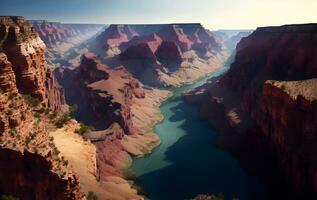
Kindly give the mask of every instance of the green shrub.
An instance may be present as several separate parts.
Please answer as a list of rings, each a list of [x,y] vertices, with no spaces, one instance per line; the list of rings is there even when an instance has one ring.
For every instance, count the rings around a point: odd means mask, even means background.
[[[19,200],[19,199],[10,195],[2,195],[1,198],[1,200]]]
[[[45,108],[44,114],[46,114],[46,115],[50,113],[51,110],[48,108],[46,110]]]
[[[65,166],[69,165],[68,164],[68,160],[63,160],[64,167]]]
[[[69,115],[69,113],[66,113],[64,114],[55,121],[55,126],[58,128],[62,128],[64,124],[65,124],[72,119],[71,118]]]
[[[26,94],[28,95],[22,95],[23,98],[30,107],[35,107],[39,105],[40,104],[40,100],[31,96],[32,95]]]
[[[69,113],[74,113],[78,110],[78,106],[79,105],[75,104],[69,107]]]
[[[46,109],[42,107],[41,109],[36,111],[37,113],[42,114],[46,112]]]
[[[18,95],[14,93],[10,93],[8,99],[9,97],[9,100],[15,99],[14,98]]]
[[[219,193],[218,195],[214,195],[202,194],[198,195],[194,198],[191,200],[224,200],[224,196],[223,193]],[[238,198],[234,198],[231,200],[239,200]]]
[[[9,134],[12,136],[19,134],[18,133],[16,129],[14,128],[13,128],[9,130]]]
[[[59,155],[60,153],[60,151],[56,148],[58,147],[54,147],[53,150],[53,154],[55,155]]]
[[[75,130],[75,132],[81,135],[82,135],[90,131],[95,131],[95,128],[92,126],[86,125],[82,123],[80,123],[80,128]]]
[[[89,191],[87,196],[87,200],[98,200],[98,197],[91,191]]]
[[[52,120],[56,118],[57,117],[57,113],[56,112],[52,112],[54,113],[50,114],[49,118],[51,119],[49,120]]]
[[[34,115],[34,117],[39,119],[41,116],[39,112],[34,112],[33,117]]]

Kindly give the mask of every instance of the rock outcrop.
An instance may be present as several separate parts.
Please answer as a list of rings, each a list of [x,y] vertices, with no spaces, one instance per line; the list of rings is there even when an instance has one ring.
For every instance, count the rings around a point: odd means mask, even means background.
[[[176,66],[176,67],[180,65],[183,59],[182,56],[180,48],[173,42],[165,41],[163,42],[162,42],[155,53],[156,56],[158,61],[164,65],[167,66]]]
[[[317,136],[317,79],[311,79],[302,81],[266,81],[259,99],[259,104],[256,110],[249,111],[258,128],[249,134],[264,134],[255,142],[266,147],[265,151],[269,151],[278,161],[281,171],[286,178],[291,187],[295,197],[298,198],[312,199],[316,198],[317,191],[316,178],[317,171],[316,170],[317,163],[315,157],[315,153],[317,149],[315,143]],[[259,139],[264,137],[264,140]]]
[[[153,63],[157,63],[155,54],[149,45],[150,44],[144,43],[139,43],[141,44],[133,45],[126,49],[126,51],[121,54],[120,55],[120,59],[124,61],[132,61],[134,60],[144,62],[149,64]],[[136,65],[135,67],[137,67]]]
[[[43,106],[48,106],[56,111],[60,110],[65,102],[63,98],[62,91],[51,72],[45,60],[45,54],[46,46],[36,33],[22,17],[1,17],[0,20],[1,49],[4,54],[2,54],[3,62],[4,66],[8,67],[11,65],[13,71],[16,77],[16,87],[21,94],[29,94],[34,97],[39,99],[42,102]],[[10,62],[13,64],[8,64]]]
[[[129,26],[127,29],[127,27],[120,25],[110,25],[109,27],[96,38],[96,40],[102,44],[104,49],[106,50],[114,48],[118,48],[123,42],[128,42],[131,37],[134,36],[133,32]]]
[[[153,33],[153,34],[142,36],[136,36],[134,37],[129,41],[120,45],[120,49],[122,52],[126,50],[128,48],[132,46],[135,46],[144,43],[148,44],[148,45],[153,53],[156,52],[156,51],[158,47],[162,42],[162,40],[157,34]]]
[[[0,34],[1,38],[0,67],[0,159],[1,166],[0,179],[0,194],[12,195],[21,199],[58,199],[62,200],[67,199],[85,199],[84,195],[81,193],[77,177],[72,170],[59,155],[59,151],[49,137],[47,129],[51,126],[53,126],[49,119],[49,115],[61,112],[64,102],[64,98],[59,86],[48,68],[44,58],[45,46],[43,42],[38,35],[29,25],[23,17],[0,17]]]
[[[102,64],[91,54],[83,54],[81,65],[73,71],[66,69],[63,71],[69,71],[57,76],[58,77],[64,77],[60,80],[66,91],[66,98],[70,104],[78,104],[79,108],[77,114],[77,119],[91,125],[100,130],[105,129],[114,123],[118,123],[123,130],[128,134],[133,134],[135,129],[130,121],[131,117],[131,113],[130,109],[132,98],[144,98],[144,92],[140,85],[140,83],[131,76],[124,68],[112,69],[107,66]]]

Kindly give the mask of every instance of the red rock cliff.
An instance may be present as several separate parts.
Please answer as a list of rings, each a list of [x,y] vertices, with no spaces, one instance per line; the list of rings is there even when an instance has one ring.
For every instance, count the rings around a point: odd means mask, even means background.
[[[317,79],[310,79],[303,81],[267,81],[264,85],[257,109],[250,111],[251,115],[258,127],[258,131],[263,135],[256,141],[267,149],[264,150],[272,153],[277,159],[282,172],[290,184],[296,197],[311,199],[317,195],[317,163],[315,157],[315,153],[317,149],[315,142],[317,138]]]
[[[244,111],[248,113],[256,124],[257,128],[252,131],[252,138],[261,138],[256,140],[261,146],[261,151],[266,152],[270,152],[272,158],[277,159],[281,170],[291,186],[296,198],[304,198],[311,199],[316,197],[317,192],[316,181],[316,162],[314,156],[317,133],[316,124],[317,124],[316,111],[316,93],[317,89],[316,80],[306,80],[317,77],[317,24],[304,24],[302,25],[289,25],[278,27],[271,27],[259,28],[248,37],[242,39],[237,47],[237,52],[235,60],[227,74],[222,77],[221,83],[238,92],[242,98],[241,105]],[[276,81],[266,81],[271,79]]]
[[[57,199],[62,200],[70,199],[75,200],[84,198],[80,190],[77,178],[70,167],[65,164],[54,144],[50,139],[48,135],[47,128],[53,124],[50,124],[46,113],[54,113],[48,109],[59,111],[64,102],[64,98],[60,92],[60,89],[54,77],[47,67],[44,57],[45,45],[39,37],[37,33],[33,31],[23,17],[0,17],[0,34],[1,38],[0,67],[0,172],[0,193],[14,196],[23,199],[31,200],[36,199]]]
[[[0,17],[0,27],[1,47],[3,52],[12,64],[12,69],[16,77],[16,83],[18,91],[23,94],[29,94],[41,101],[44,106],[48,106],[54,110],[59,111],[64,103],[65,103],[62,90],[50,70],[45,60],[45,53],[46,47],[45,45],[38,35],[23,18],[15,17],[16,18],[4,17]]]
[[[84,54],[82,57],[81,65],[73,71],[67,69],[60,71],[56,71],[57,77],[61,78],[61,81],[65,88],[68,101],[72,104],[78,104],[79,108],[77,116],[79,120],[92,125],[99,129],[105,129],[115,122],[119,124],[126,134],[134,134],[134,127],[130,121],[131,117],[131,113],[130,108],[133,98],[144,98],[144,92],[140,85],[140,83],[135,79],[123,68],[112,69],[105,65],[100,63],[92,54]]]

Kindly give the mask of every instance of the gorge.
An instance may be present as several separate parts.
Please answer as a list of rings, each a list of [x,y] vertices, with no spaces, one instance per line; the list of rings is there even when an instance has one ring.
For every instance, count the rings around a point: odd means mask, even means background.
[[[308,200],[317,198],[317,173],[315,159],[317,124],[317,24],[300,24],[271,27],[260,27],[255,30],[229,30],[210,31],[199,23],[141,24],[70,24],[40,20],[28,20],[19,16],[0,16],[0,199],[41,200],[97,200],[180,200],[184,199],[207,200],[229,200],[233,199],[248,200],[303,199]]]

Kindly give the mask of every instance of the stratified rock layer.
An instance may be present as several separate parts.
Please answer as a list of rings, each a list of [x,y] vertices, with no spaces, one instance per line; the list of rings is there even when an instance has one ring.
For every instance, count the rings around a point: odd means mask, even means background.
[[[32,200],[36,199],[65,200],[70,199],[75,200],[84,198],[80,190],[78,181],[71,168],[65,164],[48,135],[47,130],[51,125],[46,114],[56,112],[62,112],[64,100],[61,90],[54,77],[48,68],[44,58],[45,46],[43,42],[28,24],[23,17],[0,17],[0,34],[1,38],[0,67],[0,194],[12,195],[20,199]]]
[[[16,17],[12,18],[8,17],[0,17],[0,23],[1,47],[2,51],[6,54],[7,59],[12,63],[12,69],[16,77],[16,85],[19,92],[23,94],[28,94],[40,100],[44,106],[48,106],[56,111],[60,110],[65,101],[62,94],[62,91],[47,65],[45,59],[45,55],[46,46],[36,33],[22,17]],[[2,61],[5,63],[8,61]]]

